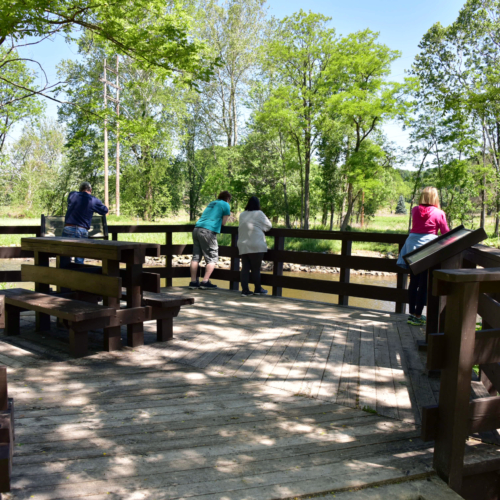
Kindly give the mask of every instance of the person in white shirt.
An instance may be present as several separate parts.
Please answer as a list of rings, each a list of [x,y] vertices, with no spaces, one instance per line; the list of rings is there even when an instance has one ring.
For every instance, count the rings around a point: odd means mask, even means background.
[[[242,288],[242,296],[248,296],[254,294],[264,295],[268,292],[261,287],[261,266],[264,254],[268,251],[265,237],[265,233],[271,229],[272,224],[260,208],[260,200],[253,195],[248,202],[244,212],[241,213],[239,219],[238,242],[237,243],[242,262],[241,280]],[[250,269],[255,287],[254,292],[250,292],[249,287]]]

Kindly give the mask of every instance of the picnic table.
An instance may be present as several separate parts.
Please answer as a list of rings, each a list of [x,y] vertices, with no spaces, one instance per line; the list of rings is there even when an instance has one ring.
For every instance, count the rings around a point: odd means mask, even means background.
[[[160,244],[57,237],[53,238],[34,237],[21,239],[21,249],[34,252],[34,265],[21,265],[22,280],[35,282],[35,292],[25,291],[21,293],[13,291],[5,296],[6,310],[10,303],[10,322],[6,326],[12,333],[16,328],[18,312],[24,309],[36,310],[36,330],[43,331],[50,329],[50,315],[55,316],[70,323],[70,351],[75,356],[85,355],[87,351],[87,334],[89,329],[104,328],[104,350],[111,351],[121,348],[121,326],[127,325],[127,346],[134,347],[144,344],[144,321],[157,319],[157,340],[162,341],[172,338],[172,320],[179,312],[181,306],[194,303],[194,299],[157,295],[160,291],[160,274],[143,271],[146,256],[160,256]],[[103,261],[101,266],[81,264],[60,265],[69,257],[81,257]],[[50,285],[56,285],[61,293],[57,296],[51,294]],[[57,267],[49,267],[49,258],[57,257]],[[103,297],[103,306],[97,304],[97,297]],[[153,292],[153,296],[145,298],[143,292]],[[126,307],[121,307],[121,299],[126,301]],[[124,269],[119,268],[124,263]]]

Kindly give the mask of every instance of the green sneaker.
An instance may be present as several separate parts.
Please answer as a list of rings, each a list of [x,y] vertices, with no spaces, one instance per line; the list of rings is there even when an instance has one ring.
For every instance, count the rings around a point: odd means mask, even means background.
[[[407,322],[409,324],[414,324],[412,323],[416,321],[416,319],[413,315],[409,315]]]
[[[426,320],[424,317],[418,318],[414,317],[412,320],[408,320],[408,324],[415,326],[422,326],[426,325]]]

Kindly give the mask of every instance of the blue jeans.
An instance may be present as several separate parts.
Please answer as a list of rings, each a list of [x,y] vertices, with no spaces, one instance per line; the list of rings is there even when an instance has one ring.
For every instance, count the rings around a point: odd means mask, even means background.
[[[62,237],[79,238],[88,238],[88,230],[80,227],[65,226],[62,233]],[[69,262],[69,258],[61,258],[61,267],[66,267]],[[85,258],[75,257],[75,264],[83,264]]]

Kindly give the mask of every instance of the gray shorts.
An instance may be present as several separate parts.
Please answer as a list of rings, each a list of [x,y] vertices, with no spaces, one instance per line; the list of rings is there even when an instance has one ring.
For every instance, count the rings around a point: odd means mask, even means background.
[[[200,227],[195,227],[193,231],[193,256],[192,260],[199,262],[202,254],[204,256],[206,264],[214,263],[218,263],[218,250],[217,233]]]

